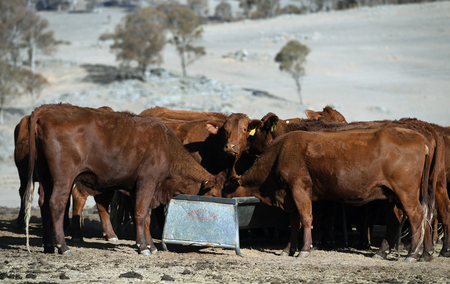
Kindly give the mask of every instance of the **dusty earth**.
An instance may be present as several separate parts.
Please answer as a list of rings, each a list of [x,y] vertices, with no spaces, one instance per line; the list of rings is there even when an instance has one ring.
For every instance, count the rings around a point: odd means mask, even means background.
[[[138,255],[132,230],[117,233],[120,239],[119,243],[110,243],[104,240],[96,211],[91,208],[85,210],[84,243],[74,243],[67,238],[73,256],[63,256],[56,254],[44,254],[40,239],[41,229],[38,209],[33,211],[30,234],[31,255],[26,249],[23,229],[18,229],[15,223],[17,209],[0,207],[0,280],[6,283],[158,283],[162,281],[169,282],[196,283],[383,283],[450,283],[450,259],[439,257],[430,262],[404,263],[406,252],[393,252],[386,261],[371,258],[376,248],[358,249],[356,245],[329,250],[315,249],[307,259],[292,257],[282,257],[278,255],[286,244],[288,229],[282,230],[277,239],[267,235],[251,234],[241,238],[241,256],[237,256],[234,250],[215,248],[179,247],[168,245],[169,251],[161,251],[156,255],[148,256]],[[156,230],[155,245],[161,250],[160,241]],[[438,244],[435,249],[441,249]]]
[[[26,96],[8,100],[4,126],[0,124],[0,152],[5,153],[0,160],[0,253],[0,280],[6,283],[96,283],[173,281],[191,283],[300,283],[450,283],[450,259],[439,257],[428,263],[404,263],[405,252],[395,252],[386,260],[371,259],[377,245],[363,251],[354,245],[332,251],[317,249],[306,259],[278,256],[287,241],[285,232],[275,239],[260,235],[241,238],[242,257],[236,256],[233,250],[208,248],[196,249],[178,248],[152,256],[137,255],[133,232],[118,232],[121,241],[115,245],[104,241],[91,197],[85,211],[84,244],[68,242],[74,255],[70,257],[43,254],[39,211],[34,208],[31,226],[31,255],[26,251],[24,230],[15,226],[19,202],[17,173],[12,159],[14,126],[38,104],[61,101],[96,107],[108,105],[115,109],[138,112],[156,105],[168,105],[210,111],[217,109],[245,113],[254,118],[260,118],[271,110],[282,118],[304,117],[304,109],[320,110],[327,104],[334,106],[350,121],[414,117],[446,126],[450,125],[448,110],[450,103],[450,1],[356,9],[345,11],[295,16],[281,16],[270,20],[246,21],[206,26],[202,43],[208,54],[187,69],[191,77],[206,75],[205,83],[219,89],[213,96],[181,81],[117,82],[103,73],[118,66],[114,56],[109,50],[110,43],[98,41],[99,34],[111,32],[127,11],[117,8],[104,8],[101,14],[54,12],[40,12],[48,20],[57,40],[64,42],[52,56],[39,55],[38,69],[51,83],[35,101]],[[311,48],[302,84],[305,105],[299,106],[293,80],[279,71],[273,57],[289,39],[297,39]],[[161,67],[179,75],[181,66],[172,46],[168,45],[164,51],[164,62]],[[246,62],[226,55],[243,49],[249,54]],[[253,96],[251,90],[261,90],[278,98]],[[112,91],[119,90],[125,95],[121,97]],[[215,6],[220,1],[209,1]],[[441,245],[435,245],[438,253]]]

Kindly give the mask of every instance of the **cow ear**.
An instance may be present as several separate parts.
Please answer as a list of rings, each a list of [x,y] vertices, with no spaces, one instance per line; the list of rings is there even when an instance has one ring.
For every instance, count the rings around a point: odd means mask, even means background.
[[[242,182],[240,178],[240,176],[234,176],[236,177],[231,177],[230,180],[231,185],[235,188],[239,188],[237,187],[242,186]]]
[[[253,120],[249,123],[248,127],[248,131],[252,137],[255,133],[256,129],[262,127],[263,125],[262,121],[260,120]]]
[[[321,114],[315,111],[311,110],[306,110],[305,113],[307,117],[311,119],[318,120],[321,115]]]
[[[276,115],[274,114],[267,118],[267,119],[264,124],[264,125],[266,129],[270,129],[273,133],[274,130],[272,130],[279,120],[279,117]]]
[[[211,133],[212,134],[217,134],[220,127],[217,126],[211,123],[206,123],[205,127],[207,131]]]

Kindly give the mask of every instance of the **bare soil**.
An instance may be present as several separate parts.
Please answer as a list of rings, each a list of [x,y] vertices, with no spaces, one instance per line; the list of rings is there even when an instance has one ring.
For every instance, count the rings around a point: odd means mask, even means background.
[[[0,279],[5,283],[155,283],[163,282],[202,283],[450,283],[450,259],[436,256],[432,262],[404,263],[406,251],[394,252],[385,260],[372,259],[377,247],[373,246],[368,249],[359,249],[353,245],[332,250],[314,249],[308,258],[286,257],[279,256],[287,241],[288,230],[282,230],[278,238],[252,234],[241,234],[241,248],[242,256],[237,256],[234,250],[206,247],[191,247],[169,246],[169,251],[161,251],[160,239],[154,238],[156,245],[160,251],[157,255],[145,256],[138,254],[134,239],[134,232],[132,228],[118,233],[120,239],[119,243],[110,243],[102,238],[102,231],[96,210],[92,207],[84,210],[84,243],[73,243],[68,236],[67,241],[74,256],[64,256],[56,254],[44,254],[41,239],[41,222],[39,210],[35,208],[32,213],[30,232],[31,254],[26,249],[26,238],[24,230],[16,226],[17,208],[0,207]],[[442,246],[436,245],[437,254]]]

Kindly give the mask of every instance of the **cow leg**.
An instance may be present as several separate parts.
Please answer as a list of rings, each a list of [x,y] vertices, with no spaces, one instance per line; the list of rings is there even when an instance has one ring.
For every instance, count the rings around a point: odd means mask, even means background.
[[[426,216],[423,216],[423,209],[418,200],[415,203],[411,201],[410,203],[405,203],[408,205],[403,204],[403,208],[405,213],[408,218],[411,228],[411,247],[405,260],[409,262],[416,261],[420,256],[423,252],[423,238],[427,232],[425,228]],[[430,235],[429,237],[431,241],[431,233],[429,229]]]
[[[19,213],[16,223],[17,221],[17,227],[19,228],[23,228],[25,224],[24,217],[25,219],[25,204],[24,195],[26,190],[27,182],[28,177],[23,177],[19,171],[20,180],[19,195],[21,200]]]
[[[433,244],[437,244],[439,240],[439,235],[438,230],[439,220],[440,216],[438,216],[437,211],[438,210],[435,210],[434,215],[435,217],[432,222],[433,234]]]
[[[300,227],[300,216],[297,210],[290,212],[290,222],[291,232],[289,241],[286,247],[282,252],[280,255],[283,256],[293,256],[297,250],[298,242],[298,234]]]
[[[376,253],[372,258],[377,258],[386,259],[388,254],[391,252],[391,248],[395,247],[395,242],[398,234],[398,230],[403,215],[398,215],[402,213],[402,212],[395,209],[395,204],[391,202],[386,202],[385,211],[386,209],[386,231],[384,239],[383,239],[380,247]]]
[[[423,253],[421,256],[420,260],[423,261],[430,261],[433,259],[434,249],[432,233],[432,228],[430,223],[426,222],[425,221],[424,227],[425,227],[423,249]]]
[[[312,192],[312,184],[308,187],[300,178],[292,188],[292,193],[295,204],[299,213],[301,223],[303,226],[303,245],[300,252],[298,256],[304,258],[309,256],[313,244],[312,237],[312,229],[311,231],[312,223],[312,203],[310,195],[310,192]]]
[[[157,250],[152,241],[150,244],[151,235],[149,230],[150,226],[149,209],[155,186],[153,183],[147,186],[143,186],[143,188],[148,188],[153,190],[142,190],[136,189],[136,201],[135,211],[136,233],[136,243],[138,247],[140,254],[149,255],[153,253],[149,250],[147,246],[154,247],[154,250]],[[148,233],[148,237],[146,237],[147,231]],[[145,226],[147,222],[148,226]]]
[[[158,251],[156,247],[153,242],[150,231],[151,217],[150,210],[147,214],[146,218],[144,231],[147,247],[153,255],[158,253]]]
[[[72,190],[73,207],[72,222],[72,241],[79,242],[83,242],[83,239],[81,231],[81,220],[82,212],[86,202],[87,198],[90,195],[83,188],[84,186],[80,184],[75,184]]]
[[[358,220],[359,224],[358,225],[360,234],[359,235],[359,246],[362,248],[369,248],[370,246],[370,234],[371,230],[369,226],[370,220],[369,212],[369,208],[370,204],[365,204],[358,208],[357,212],[361,213]]]
[[[45,193],[44,188],[41,184],[39,187],[39,203],[41,214],[42,223],[43,229],[43,239],[44,253],[53,253],[55,252],[52,235],[52,218],[50,210],[49,201],[50,192]],[[48,183],[47,186],[51,186]]]
[[[438,212],[438,216],[440,217],[443,227],[444,233],[443,242],[443,246],[440,255],[446,257],[450,257],[450,202],[448,194],[444,188],[446,187],[438,187],[436,191],[436,208]],[[449,184],[446,185],[449,186]]]
[[[98,210],[102,225],[103,231],[103,233],[107,240],[111,242],[118,242],[118,238],[114,231],[110,220],[110,216],[108,212],[108,209],[110,205],[115,192],[113,191],[107,191],[103,193],[98,195],[94,196]]]
[[[312,232],[313,242],[314,246],[318,247],[321,245],[322,237],[321,231],[322,227],[321,225],[322,223],[323,212],[324,210],[323,201],[317,201],[313,203],[313,207],[312,207],[314,219],[313,217],[313,228]]]
[[[70,207],[70,194],[66,203],[64,214],[64,223],[63,228],[66,235],[68,235],[70,232],[70,226],[71,228],[69,215]]]
[[[61,183],[55,182],[52,194],[49,200],[50,209],[53,221],[53,224],[56,242],[59,254],[72,255],[71,251],[69,249],[66,244],[65,239],[64,228],[64,213],[67,201],[69,197],[71,190],[72,184]]]

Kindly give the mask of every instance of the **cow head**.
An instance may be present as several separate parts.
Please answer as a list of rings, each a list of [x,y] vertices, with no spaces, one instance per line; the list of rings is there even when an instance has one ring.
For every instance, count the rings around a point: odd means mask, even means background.
[[[305,114],[308,118],[316,120],[321,120],[325,122],[326,123],[338,122],[343,123],[347,123],[347,122],[344,116],[336,110],[329,106],[327,106],[320,112],[318,112],[310,110],[306,110]]]
[[[250,196],[252,195],[248,192],[247,192],[246,188],[242,186],[242,181],[240,176],[235,176],[231,178],[230,178],[228,183],[225,186],[223,190],[223,196],[227,198],[238,197],[245,197]]]
[[[280,131],[281,126],[280,124],[281,122],[278,116],[273,113],[269,112],[268,114],[263,117],[259,123],[253,136],[254,137],[250,147],[251,153],[259,154],[263,152],[276,136],[275,133]]]
[[[212,175],[202,182],[200,193],[202,195],[207,196],[218,197],[222,197],[222,190],[224,186],[226,179],[223,174],[219,174],[215,176]]]
[[[225,136],[226,142],[223,149],[225,153],[236,158],[236,161],[240,157],[242,152],[247,148],[247,140],[250,134],[250,131],[256,127],[255,124],[259,120],[251,120],[247,115],[240,113],[234,113],[229,116],[224,124],[221,129]]]

